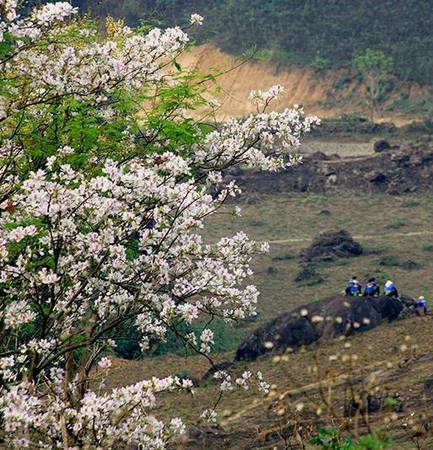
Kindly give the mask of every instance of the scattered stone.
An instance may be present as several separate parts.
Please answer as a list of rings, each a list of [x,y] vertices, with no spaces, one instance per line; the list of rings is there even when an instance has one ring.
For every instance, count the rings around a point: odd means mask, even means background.
[[[309,248],[301,252],[301,261],[305,262],[320,261],[333,261],[339,257],[349,257],[362,255],[363,251],[362,246],[352,238],[350,234],[345,230],[326,232],[317,237]]]
[[[211,440],[215,444],[217,443],[214,441],[219,441],[225,438],[227,435],[221,427],[217,425],[197,425],[189,427],[189,431],[188,436],[193,442],[202,441],[206,441],[209,445]]]
[[[291,167],[284,171],[277,173],[256,172],[245,170],[244,174],[236,178],[241,188],[248,192],[284,193],[293,192],[323,192],[346,189],[358,192],[384,192],[398,195],[413,191],[430,190],[433,183],[433,142],[424,145],[422,151],[413,145],[401,147],[391,146],[385,151],[362,157],[337,159],[331,156],[316,155],[317,159],[308,159],[311,155],[305,157],[306,163]]]
[[[295,282],[302,283],[308,286],[311,286],[321,284],[325,279],[319,274],[314,266],[310,264],[301,265],[301,269],[295,279]]]
[[[379,153],[387,150],[391,148],[391,146],[389,142],[386,140],[382,139],[375,142],[373,148],[376,153]]]
[[[421,268],[421,264],[420,264],[417,262],[412,260],[408,260],[403,262],[400,264],[400,267],[406,270],[417,270]]]
[[[328,185],[336,184],[337,182],[338,177],[337,176],[334,172],[333,174],[327,175],[326,182],[327,186]]]
[[[387,177],[383,172],[377,171],[373,171],[365,174],[365,178],[369,181],[373,183],[383,183],[387,181]]]
[[[358,402],[351,398],[348,403],[345,407],[345,415],[351,417],[355,416],[357,414],[365,414],[366,412],[371,413],[380,411],[382,407],[382,403],[380,399],[372,394],[368,394],[363,400]]]
[[[431,399],[433,398],[433,377],[429,377],[429,378],[425,380],[424,385],[424,391],[430,400]]]

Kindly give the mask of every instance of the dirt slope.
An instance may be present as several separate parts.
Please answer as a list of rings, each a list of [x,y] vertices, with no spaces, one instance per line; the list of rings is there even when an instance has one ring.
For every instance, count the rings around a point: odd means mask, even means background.
[[[196,69],[202,73],[226,71],[230,72],[218,77],[217,84],[222,91],[216,96],[222,104],[218,112],[220,118],[245,115],[255,111],[254,108],[248,100],[248,96],[251,91],[257,89],[265,89],[278,83],[285,87],[285,91],[274,105],[276,110],[295,104],[303,104],[310,113],[318,114],[322,117],[326,117],[330,112],[320,107],[318,103],[326,101],[327,94],[332,88],[335,77],[319,77],[311,71],[294,67],[278,72],[271,64],[252,62],[241,63],[241,60],[222,52],[211,44],[206,44],[192,49],[181,58],[181,63],[187,67]]]
[[[334,87],[335,82],[344,74],[340,71],[317,73],[309,69],[303,69],[293,66],[279,71],[271,63],[248,61],[244,62],[240,59],[224,53],[210,44],[195,47],[181,56],[180,62],[183,66],[197,70],[202,73],[225,73],[217,77],[216,86],[220,91],[213,96],[222,104],[216,115],[218,120],[222,120],[228,117],[246,115],[255,111],[248,99],[249,92],[256,89],[266,89],[275,84],[282,84],[286,90],[272,107],[277,110],[297,104],[303,105],[308,114],[315,114],[322,118],[336,117],[344,113],[359,112],[364,110],[362,96],[354,83],[346,83],[344,87],[336,91]],[[399,126],[413,121],[415,117],[406,117],[396,114],[375,118],[377,122],[392,121]],[[419,89],[414,86],[401,86],[411,97],[420,95]],[[201,115],[204,111],[199,111],[197,115]]]

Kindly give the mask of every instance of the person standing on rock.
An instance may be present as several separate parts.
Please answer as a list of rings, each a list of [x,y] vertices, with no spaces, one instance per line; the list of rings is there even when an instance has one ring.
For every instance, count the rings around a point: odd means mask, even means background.
[[[348,296],[357,296],[361,295],[361,293],[362,289],[360,284],[358,281],[356,276],[353,276],[351,280],[348,282],[345,290],[345,294]]]
[[[364,291],[363,296],[379,296],[380,294],[380,288],[374,277],[373,277],[368,280],[368,281],[364,288]]]
[[[398,298],[398,291],[394,283],[390,280],[388,280],[385,284],[384,289],[384,293],[386,296]]]

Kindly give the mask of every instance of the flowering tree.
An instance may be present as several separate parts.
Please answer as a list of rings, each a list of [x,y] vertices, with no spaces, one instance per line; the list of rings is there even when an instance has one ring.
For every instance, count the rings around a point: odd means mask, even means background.
[[[298,161],[289,151],[318,119],[303,116],[299,108],[267,113],[262,108],[257,115],[212,127],[191,120],[184,112],[206,103],[202,95],[204,78],[184,71],[175,60],[188,43],[188,36],[181,28],[132,31],[118,22],[108,21],[106,37],[99,36],[94,23],[78,17],[72,5],[62,2],[43,6],[22,17],[18,13],[15,0],[0,0],[0,291],[0,404],[1,440],[10,448],[119,448],[132,443],[148,448],[162,449],[173,436],[184,431],[184,424],[175,417],[166,425],[151,414],[159,392],[193,388],[191,382],[173,377],[148,380],[109,392],[94,384],[94,376],[112,364],[107,357],[120,326],[133,321],[141,334],[143,349],[153,340],[163,341],[170,329],[188,346],[209,358],[214,335],[205,326],[198,335],[184,333],[178,323],[205,323],[217,316],[230,323],[254,314],[258,295],[256,288],[245,282],[252,273],[249,265],[253,253],[267,248],[252,241],[242,232],[211,245],[201,234],[206,217],[218,210],[228,198],[240,193],[234,182],[224,182],[223,172],[235,163],[267,170],[279,170]],[[253,92],[252,100],[264,107],[282,88],[277,87],[268,92]],[[223,390],[231,390],[231,378],[219,372]],[[234,383],[244,387],[252,375],[248,372]],[[201,23],[201,16],[192,15],[190,24]]]

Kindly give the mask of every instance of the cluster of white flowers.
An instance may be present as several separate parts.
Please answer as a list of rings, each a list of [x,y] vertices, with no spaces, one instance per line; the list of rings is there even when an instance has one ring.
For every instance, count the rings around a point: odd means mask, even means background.
[[[270,389],[270,385],[264,380],[262,372],[258,371],[254,374],[250,371],[244,371],[241,376],[236,378],[233,383],[232,376],[223,370],[219,370],[213,375],[213,379],[220,380],[220,390],[223,392],[228,392],[232,391],[236,388],[241,388],[245,390],[249,390],[253,386],[257,386],[258,390],[264,393],[268,393]]]
[[[278,112],[263,113],[250,116],[244,120],[230,119],[219,129],[209,134],[202,148],[197,149],[195,157],[199,163],[206,165],[211,164],[217,167],[223,167],[232,161],[236,161],[250,167],[273,171],[282,169],[298,163],[301,159],[295,154],[286,151],[299,146],[301,136],[310,131],[312,126],[321,123],[317,117],[304,117],[302,108],[293,108]],[[278,152],[277,147],[283,150]]]
[[[168,440],[185,432],[185,426],[179,418],[173,418],[167,426],[152,415],[143,413],[151,410],[155,405],[157,393],[182,389],[179,381],[171,377],[164,379],[154,379],[123,388],[115,389],[112,393],[99,395],[90,391],[85,394],[77,410],[70,408],[66,400],[61,394],[61,384],[64,380],[64,372],[60,369],[55,369],[49,375],[59,383],[50,392],[35,394],[32,386],[25,382],[20,383],[12,387],[0,397],[0,405],[4,420],[8,448],[26,448],[17,446],[16,440],[25,430],[36,429],[45,436],[46,444],[39,443],[38,448],[46,449],[63,448],[57,436],[61,436],[62,427],[66,426],[71,430],[71,434],[85,446],[96,448],[114,448],[122,444],[136,444],[147,448],[164,449]],[[79,388],[78,384],[70,386],[71,392]]]
[[[250,100],[259,105],[267,105],[271,101],[275,99],[284,91],[284,87],[280,85],[275,85],[265,91],[259,90],[254,90],[250,92],[249,96]]]
[[[190,23],[194,25],[194,24],[201,25],[203,24],[203,20],[204,20],[202,16],[196,13],[193,13],[190,17]]]
[[[16,19],[17,17],[17,8],[18,0],[1,0],[0,3],[0,12],[2,16],[4,16],[7,21],[12,21]]]
[[[178,51],[182,50],[189,41],[187,34],[178,27],[165,30],[154,29],[145,36],[134,34],[127,26],[122,30],[124,41],[120,43],[114,40],[103,43],[99,42],[92,29],[88,29],[87,36],[91,38],[86,46],[71,46],[56,38],[56,33],[61,33],[62,29],[53,25],[77,13],[77,9],[66,2],[59,2],[45,5],[37,9],[27,17],[13,21],[9,24],[1,22],[1,38],[7,32],[16,38],[20,49],[13,60],[2,64],[0,72],[4,80],[15,79],[17,75],[30,86],[24,99],[16,90],[13,84],[4,86],[8,96],[7,111],[0,101],[0,119],[9,113],[36,105],[40,109],[50,101],[61,96],[70,96],[80,99],[93,100],[98,103],[105,103],[121,83],[125,89],[135,90],[145,83],[156,84],[165,76],[161,70],[164,58],[176,56]],[[41,51],[36,42],[46,34],[50,35],[48,52]],[[101,110],[101,115],[110,118],[110,109]],[[13,5],[9,9],[11,18],[14,10]],[[35,43],[34,47],[28,44],[29,39]],[[78,31],[83,37],[84,30]]]
[[[200,351],[204,353],[210,353],[211,351],[211,346],[214,342],[214,335],[212,331],[208,329],[204,329],[206,330],[203,330],[200,337],[201,343]]]
[[[203,237],[204,220],[241,191],[234,181],[227,182],[222,174],[227,167],[239,164],[272,171],[292,165],[299,160],[288,151],[299,144],[300,137],[319,121],[296,108],[231,120],[206,135],[202,132],[194,145],[177,146],[166,137],[158,140],[159,127],[140,130],[140,137],[154,146],[143,150],[143,143],[122,123],[121,145],[125,160],[91,148],[88,155],[90,171],[79,168],[83,150],[72,141],[60,139],[44,157],[45,148],[25,148],[26,139],[2,139],[20,132],[0,133],[0,280],[2,292],[1,319],[5,329],[0,340],[0,376],[5,382],[0,389],[0,410],[8,448],[34,447],[52,449],[81,445],[90,448],[118,448],[128,444],[157,449],[166,448],[168,440],[186,431],[181,419],[173,418],[165,425],[151,414],[159,393],[176,389],[192,390],[192,382],[173,377],[148,380],[101,394],[88,388],[93,367],[108,370],[112,363],[103,351],[113,347],[113,331],[132,317],[142,338],[142,348],[163,340],[179,321],[188,324],[218,316],[229,323],[256,314],[258,290],[246,282],[252,274],[251,261],[253,254],[270,249],[266,243],[255,243],[243,232],[212,242]],[[143,36],[124,26],[114,40],[100,40],[91,29],[69,30],[74,39],[65,39],[66,20],[77,11],[66,2],[48,4],[21,18],[14,0],[0,0],[0,37],[9,32],[12,52],[0,66],[3,90],[0,102],[0,123],[13,131],[23,116],[43,123],[54,101],[67,104],[65,108],[73,117],[73,106],[82,103],[93,110],[95,122],[115,123],[118,117],[114,100],[120,89],[132,97],[136,90],[157,97],[158,89],[177,84],[162,68],[188,44],[188,36],[179,28],[155,29]],[[221,390],[249,389],[254,379],[263,392],[270,390],[260,373],[246,372],[233,381],[230,375],[220,374]],[[198,352],[210,353],[214,339],[213,331],[205,328],[200,335],[182,334],[186,343]],[[276,87],[254,96],[267,103],[282,91]],[[204,412],[203,418],[214,422],[217,413],[212,409]],[[82,349],[81,365],[75,366],[73,353]],[[29,170],[29,160],[40,158],[44,162]],[[200,24],[203,18],[194,13],[190,22]]]
[[[217,422],[217,413],[215,410],[211,409],[208,409],[204,410],[200,417],[201,417],[201,419],[207,423],[208,423],[212,424]]]

